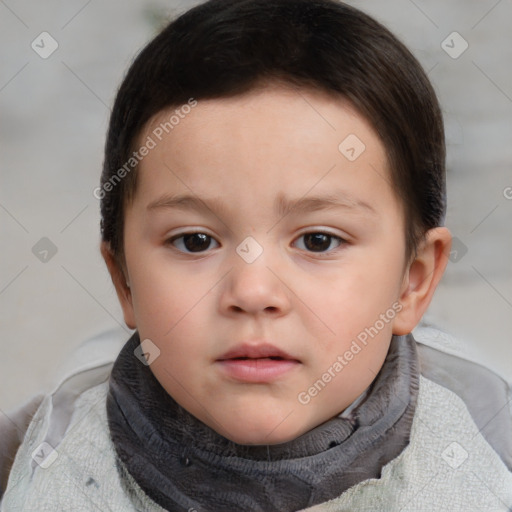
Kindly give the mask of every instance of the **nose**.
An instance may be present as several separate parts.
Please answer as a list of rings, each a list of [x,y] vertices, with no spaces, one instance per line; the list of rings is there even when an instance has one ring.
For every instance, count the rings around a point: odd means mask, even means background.
[[[277,270],[278,266],[276,261],[271,261],[270,251],[264,251],[254,262],[247,262],[237,254],[234,255],[232,268],[224,281],[220,303],[221,313],[231,315],[245,313],[252,315],[264,315],[281,316],[290,311],[290,296],[291,292],[287,286],[285,277]]]

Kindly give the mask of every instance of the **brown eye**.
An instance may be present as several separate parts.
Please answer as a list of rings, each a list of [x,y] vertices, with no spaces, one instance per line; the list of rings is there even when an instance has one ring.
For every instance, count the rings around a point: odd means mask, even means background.
[[[311,232],[301,235],[300,239],[304,239],[304,243],[303,243],[305,250],[312,252],[317,252],[321,253],[326,251],[331,245],[334,239],[338,244],[335,248],[339,247],[344,241],[342,238],[328,233],[318,232]]]
[[[187,233],[176,236],[170,239],[169,242],[170,243],[179,250],[186,253],[196,253],[203,252],[209,248],[211,243],[214,239],[210,236],[204,233],[198,233]]]

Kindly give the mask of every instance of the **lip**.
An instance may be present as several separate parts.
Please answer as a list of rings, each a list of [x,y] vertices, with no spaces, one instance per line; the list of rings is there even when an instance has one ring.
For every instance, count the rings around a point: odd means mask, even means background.
[[[297,359],[275,346],[267,342],[244,342],[227,351],[217,360],[224,360],[238,358],[249,358],[253,359],[264,358],[279,358],[289,360],[297,360]]]
[[[244,382],[259,383],[269,382],[278,379],[299,366],[301,362],[286,352],[271,344],[266,342],[245,342],[229,350],[216,360],[216,362],[223,373],[236,380]]]

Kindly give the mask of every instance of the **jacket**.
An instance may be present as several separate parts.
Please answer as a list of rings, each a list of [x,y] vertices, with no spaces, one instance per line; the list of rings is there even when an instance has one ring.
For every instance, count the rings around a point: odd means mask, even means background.
[[[454,339],[434,328],[420,328],[416,333],[421,371],[418,399],[411,430],[409,445],[395,458],[383,467],[380,478],[368,479],[350,488],[334,499],[302,510],[307,512],[350,511],[358,510],[407,511],[463,510],[512,511],[512,397],[510,385],[488,369],[462,358]],[[149,498],[118,460],[109,434],[105,403],[108,391],[108,380],[114,359],[124,340],[120,335],[109,332],[89,340],[81,346],[55,389],[50,393],[41,397],[37,411],[31,420],[15,458],[1,505],[2,512],[26,511],[111,510],[158,512],[165,510]]]

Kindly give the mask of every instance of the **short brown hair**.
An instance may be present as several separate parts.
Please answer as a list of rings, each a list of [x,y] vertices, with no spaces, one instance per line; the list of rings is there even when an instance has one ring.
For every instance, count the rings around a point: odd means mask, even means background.
[[[101,233],[118,262],[124,261],[123,241],[124,211],[136,189],[136,167],[114,186],[105,187],[132,156],[137,138],[150,118],[166,108],[183,105],[192,97],[196,100],[231,97],[250,91],[263,81],[275,79],[300,87],[314,88],[348,100],[373,126],[386,148],[393,187],[404,207],[406,230],[406,249],[408,258],[415,253],[418,243],[429,229],[442,224],[446,208],[445,177],[445,144],[442,114],[434,91],[422,67],[406,47],[387,29],[365,13],[335,0],[210,0],[191,9],[174,20],[142,50],[131,66],[119,89],[110,119],[101,184]]]

